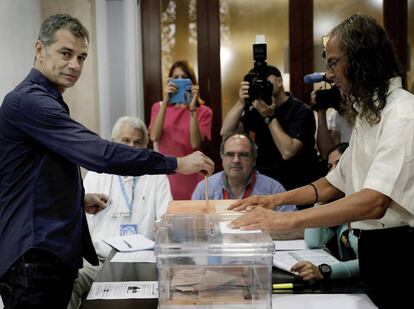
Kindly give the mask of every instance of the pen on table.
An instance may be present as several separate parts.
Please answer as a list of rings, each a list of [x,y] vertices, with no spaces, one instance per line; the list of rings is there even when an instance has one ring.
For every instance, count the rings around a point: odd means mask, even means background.
[[[272,286],[273,290],[291,290],[300,289],[304,287],[304,285],[303,284],[293,283],[280,283],[276,284],[273,284]]]
[[[131,244],[130,244],[125,240],[122,241],[130,248],[132,248]]]

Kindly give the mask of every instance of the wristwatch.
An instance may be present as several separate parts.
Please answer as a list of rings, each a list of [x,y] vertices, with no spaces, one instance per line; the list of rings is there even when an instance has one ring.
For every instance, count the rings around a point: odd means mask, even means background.
[[[273,116],[268,116],[264,117],[264,122],[269,125],[274,118]]]
[[[329,280],[331,276],[332,270],[331,266],[327,264],[320,264],[318,267],[320,272],[322,275],[324,280]]]

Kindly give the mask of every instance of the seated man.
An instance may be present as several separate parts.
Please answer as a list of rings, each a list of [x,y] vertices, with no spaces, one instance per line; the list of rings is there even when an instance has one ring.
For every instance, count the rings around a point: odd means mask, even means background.
[[[260,97],[254,96],[251,92],[252,85],[246,81],[242,81],[239,90],[239,99],[232,107],[226,115],[222,124],[221,135],[225,136],[235,131],[247,133],[259,148],[255,167],[261,173],[278,181],[288,190],[300,187],[317,179],[326,172],[321,168],[316,153],[314,136],[316,128],[313,112],[304,103],[297,99],[290,92],[285,92],[282,75],[278,68],[267,64],[265,72],[268,84],[267,89],[272,88],[271,95],[263,93]],[[310,204],[299,206],[303,208],[314,206]],[[253,68],[248,74],[256,72]]]
[[[259,195],[285,192],[285,188],[277,181],[260,173],[254,169],[257,155],[257,147],[253,141],[245,134],[239,133],[233,133],[223,139],[220,149],[223,167],[223,171],[208,177],[209,199],[236,199],[245,198],[251,195]],[[201,181],[193,192],[192,199],[197,200],[205,199],[204,190],[205,182]],[[278,211],[292,211],[297,208],[293,205],[286,205],[278,208]]]
[[[154,240],[154,225],[166,211],[169,202],[172,198],[168,178],[164,175],[146,175],[138,177],[110,175],[88,172],[84,180],[85,192],[102,192],[108,195],[109,200],[108,205],[105,209],[95,215],[87,215],[90,232],[96,252],[100,261],[100,266],[92,266],[84,260],[84,267],[79,272],[68,308],[78,308],[83,298],[87,296],[91,286],[102,266],[104,261],[111,251],[111,247],[104,242],[104,238],[130,234],[140,234]],[[126,116],[118,119],[113,128],[112,135],[112,140],[116,142],[129,145],[138,148],[147,146],[148,134],[145,124],[139,118]]]

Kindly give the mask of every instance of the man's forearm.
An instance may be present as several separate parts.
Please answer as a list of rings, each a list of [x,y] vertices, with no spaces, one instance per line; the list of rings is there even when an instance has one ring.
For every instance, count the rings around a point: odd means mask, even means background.
[[[194,150],[198,150],[202,147],[201,146],[204,141],[204,137],[201,132],[198,121],[196,112],[194,109],[193,111],[189,111],[190,113],[190,142],[191,146]]]
[[[282,205],[292,204],[296,205],[313,204],[316,202],[324,202],[338,198],[342,196],[344,193],[333,186],[323,177],[313,183],[315,189],[310,185],[306,185],[299,188],[284,192],[280,194],[274,195],[275,199],[275,203],[277,206]]]
[[[237,130],[239,130],[241,114],[244,108],[244,103],[240,99],[229,111],[226,115],[223,121],[222,126],[220,133],[223,137]]]
[[[269,125],[269,129],[273,140],[275,144],[282,156],[283,160],[289,160],[297,154],[302,147],[302,143],[299,140],[291,138],[288,134],[287,135],[276,118],[275,117]]]
[[[166,102],[162,102],[153,126],[151,130],[150,131],[150,138],[153,142],[157,141],[161,138],[163,127],[165,117],[166,109],[168,103]]]

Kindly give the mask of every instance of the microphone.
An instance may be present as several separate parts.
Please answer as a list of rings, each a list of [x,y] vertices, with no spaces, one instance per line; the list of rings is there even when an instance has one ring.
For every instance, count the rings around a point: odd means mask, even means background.
[[[331,81],[327,79],[325,74],[321,73],[312,73],[304,76],[304,82],[307,84],[311,84],[320,82],[322,81],[329,82]]]

